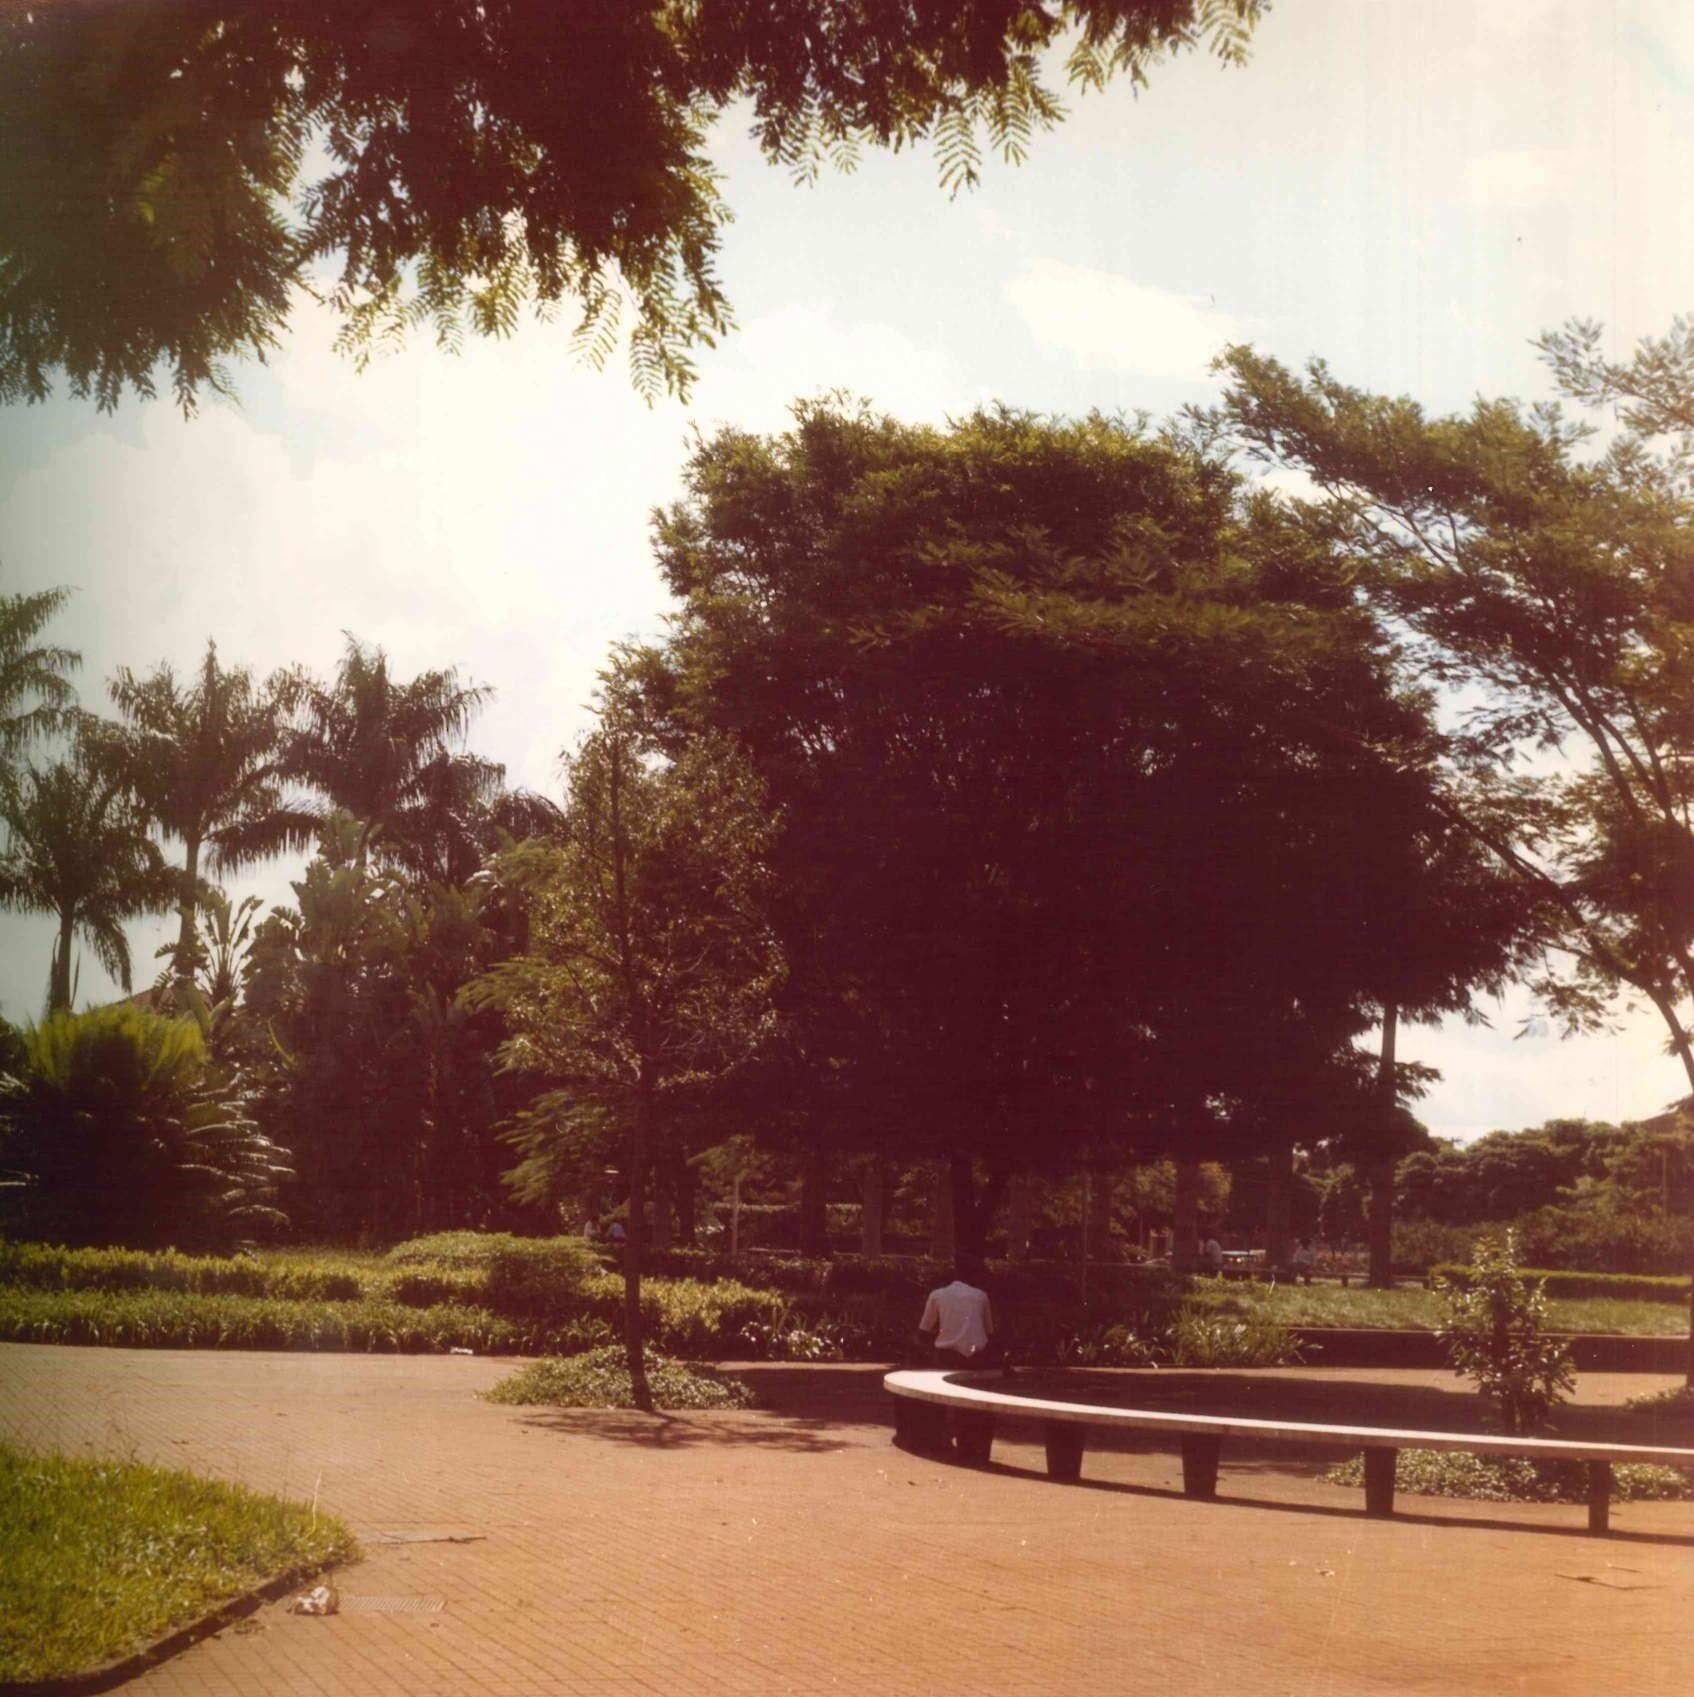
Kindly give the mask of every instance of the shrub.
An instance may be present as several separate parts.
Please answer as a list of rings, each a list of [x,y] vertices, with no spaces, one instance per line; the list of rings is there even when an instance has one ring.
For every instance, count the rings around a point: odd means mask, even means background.
[[[278,1181],[289,1174],[286,1156],[247,1115],[241,1091],[210,1064],[199,1027],[192,1018],[168,1019],[124,1003],[73,1013],[61,1010],[24,1034],[24,1070],[0,1123],[0,1163],[26,1176],[27,1183],[11,1192],[11,1206],[24,1236],[90,1245],[109,1244],[156,1247],[167,1234],[197,1246],[229,1242],[285,1222],[273,1204]]]
[[[1499,1243],[1488,1239],[1479,1245],[1465,1285],[1440,1285],[1442,1313],[1436,1329],[1457,1375],[1474,1379],[1506,1433],[1523,1433],[1540,1424],[1576,1383],[1568,1345],[1545,1334],[1545,1299],[1540,1286],[1526,1284],[1518,1269],[1515,1235],[1509,1229]]]
[[[153,1348],[218,1348],[423,1353],[470,1347],[480,1353],[531,1353],[557,1345],[558,1328],[523,1327],[481,1309],[452,1305],[419,1310],[382,1300],[316,1302],[158,1291],[121,1292],[0,1289],[0,1338],[15,1341]],[[584,1347],[590,1339],[584,1333],[564,1347]]]
[[[1586,1462],[1479,1456],[1471,1453],[1408,1449],[1397,1452],[1395,1487],[1413,1494],[1459,1499],[1502,1502],[1582,1503],[1588,1499],[1588,1471]],[[1612,1496],[1617,1500],[1682,1500],[1694,1494],[1688,1478],[1676,1469],[1655,1465],[1625,1464],[1612,1467]],[[1356,1457],[1328,1469],[1324,1476],[1329,1482],[1357,1487],[1364,1481],[1362,1458]]]
[[[182,1255],[174,1250],[154,1251],[63,1247],[59,1245],[0,1242],[0,1284],[42,1289],[108,1291],[153,1290],[305,1300],[352,1300],[364,1294],[358,1277],[340,1270],[273,1265],[249,1256],[219,1257]]]
[[[505,1404],[627,1409],[634,1406],[626,1354],[622,1347],[612,1345],[563,1359],[542,1360],[524,1366],[484,1393],[488,1401]],[[751,1388],[742,1381],[719,1374],[708,1368],[649,1352],[644,1361],[655,1410],[738,1408],[748,1406],[753,1400]]]
[[[1685,1384],[1627,1399],[1623,1407],[1633,1412],[1652,1416],[1679,1415],[1694,1416],[1694,1385]]]
[[[1285,1327],[1258,1315],[1236,1318],[1185,1312],[1178,1317],[1170,1339],[1171,1364],[1183,1367],[1264,1367],[1291,1364],[1303,1359],[1301,1345]]]

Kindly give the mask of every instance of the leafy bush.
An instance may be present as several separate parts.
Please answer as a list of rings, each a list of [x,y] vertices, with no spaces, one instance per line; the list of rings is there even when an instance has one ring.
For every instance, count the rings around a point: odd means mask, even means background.
[[[1237,1318],[1186,1312],[1180,1315],[1171,1334],[1171,1363],[1183,1367],[1262,1367],[1292,1364],[1302,1359],[1301,1345],[1286,1328],[1259,1315]]]
[[[18,1235],[85,1245],[159,1246],[167,1235],[202,1248],[284,1223],[273,1203],[278,1181],[290,1173],[286,1156],[247,1115],[241,1090],[210,1064],[198,1024],[192,1018],[168,1019],[122,1003],[77,1013],[60,1011],[25,1033],[23,1075],[14,1081],[0,1123],[0,1164],[26,1175],[27,1183],[8,1194]]]
[[[1481,1456],[1470,1453],[1404,1449],[1397,1452],[1395,1481],[1397,1489],[1419,1495],[1494,1502],[1584,1503],[1588,1497],[1588,1472],[1586,1462]],[[1615,1500],[1683,1500],[1694,1494],[1689,1479],[1678,1470],[1660,1465],[1625,1464],[1612,1467],[1612,1494]],[[1335,1484],[1359,1487],[1364,1482],[1363,1459],[1358,1456],[1329,1469],[1323,1477]]]
[[[81,1248],[0,1241],[0,1284],[45,1289],[122,1291],[152,1290],[326,1301],[358,1299],[364,1292],[360,1280],[350,1273],[307,1266],[277,1266],[249,1256],[226,1257],[186,1256],[173,1250],[157,1251]]]
[[[536,1238],[509,1233],[490,1233],[464,1230],[437,1233],[404,1241],[387,1251],[385,1261],[394,1266],[487,1270],[502,1258],[516,1264],[541,1264],[556,1270],[572,1267],[583,1277],[602,1269],[600,1259],[582,1238],[568,1236]]]
[[[1474,1252],[1475,1244],[1488,1228],[1475,1225],[1459,1225],[1431,1220],[1395,1218],[1392,1225],[1392,1261],[1395,1268],[1415,1273],[1426,1273],[1444,1264],[1468,1264]]]
[[[1505,1431],[1520,1434],[1540,1424],[1576,1383],[1568,1345],[1545,1334],[1546,1302],[1540,1286],[1526,1284],[1518,1269],[1516,1236],[1509,1229],[1501,1241],[1483,1240],[1464,1286],[1441,1284],[1442,1317],[1436,1329],[1457,1375],[1473,1378]]]
[[[1687,1267],[1688,1217],[1668,1214],[1639,1214],[1547,1207],[1519,1217],[1513,1225],[1523,1260],[1536,1266],[1578,1271],[1677,1275]]]
[[[1685,1384],[1627,1399],[1623,1407],[1633,1412],[1655,1416],[1677,1415],[1694,1416],[1694,1386]]]
[[[630,1408],[634,1407],[627,1358],[621,1346],[599,1348],[564,1359],[548,1359],[527,1364],[484,1393],[488,1401],[505,1404],[601,1408]],[[740,1380],[718,1374],[709,1368],[651,1353],[644,1359],[654,1407],[660,1410],[738,1408],[748,1406],[754,1398],[750,1387]]]
[[[1687,1304],[1690,1296],[1690,1278],[1631,1274],[1559,1271],[1555,1269],[1525,1268],[1520,1271],[1520,1277],[1537,1281],[1548,1298],[1573,1300],[1586,1298],[1652,1301]],[[1432,1269],[1432,1275],[1455,1289],[1468,1288],[1470,1269],[1464,1265],[1443,1264]]]
[[[352,1536],[338,1521],[303,1505],[288,1504],[229,1485],[147,1466],[42,1456],[0,1445],[0,1501],[6,1504],[6,1535],[0,1542],[0,1682],[64,1679],[139,1648],[256,1584],[287,1571],[309,1571],[357,1554]]]

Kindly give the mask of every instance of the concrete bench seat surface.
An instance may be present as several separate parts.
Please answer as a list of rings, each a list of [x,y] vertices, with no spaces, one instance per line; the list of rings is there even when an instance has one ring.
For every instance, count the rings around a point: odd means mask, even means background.
[[[992,1375],[924,1369],[901,1369],[885,1375],[884,1388],[897,1396],[1039,1421],[1200,1434],[1334,1443],[1354,1447],[1416,1448],[1460,1452],[1478,1452],[1558,1459],[1589,1460],[1694,1467],[1694,1449],[1559,1439],[1540,1439],[1494,1434],[1411,1429],[1211,1415],[1049,1400],[995,1387]]]
[[[1401,1448],[1490,1454],[1585,1463],[1588,1471],[1588,1527],[1594,1535],[1608,1532],[1613,1465],[1646,1462],[1694,1470],[1694,1448],[1599,1441],[1583,1438],[1528,1438],[1498,1434],[1264,1418],[1114,1406],[1019,1394],[1000,1376],[967,1370],[899,1369],[886,1374],[883,1387],[895,1397],[895,1440],[921,1451],[940,1453],[955,1448],[960,1459],[982,1465],[989,1460],[998,1419],[1037,1421],[1043,1428],[1049,1477],[1066,1483],[1078,1480],[1089,1430],[1171,1432],[1181,1445],[1185,1495],[1204,1500],[1215,1497],[1222,1447],[1226,1438],[1345,1446],[1363,1452],[1366,1515],[1382,1519],[1393,1513],[1397,1453]],[[957,1435],[947,1430],[950,1416]]]

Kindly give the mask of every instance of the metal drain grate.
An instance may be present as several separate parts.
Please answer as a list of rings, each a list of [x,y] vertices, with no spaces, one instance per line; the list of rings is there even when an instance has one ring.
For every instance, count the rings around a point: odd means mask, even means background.
[[[446,1606],[445,1598],[436,1596],[352,1596],[343,1595],[340,1600],[340,1612],[383,1614],[406,1613],[442,1613]]]

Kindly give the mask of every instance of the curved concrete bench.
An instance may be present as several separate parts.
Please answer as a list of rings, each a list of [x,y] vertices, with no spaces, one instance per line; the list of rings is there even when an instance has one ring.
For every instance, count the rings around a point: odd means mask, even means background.
[[[1348,1445],[1364,1452],[1365,1514],[1381,1518],[1393,1514],[1396,1454],[1402,1448],[1586,1461],[1589,1470],[1588,1525],[1593,1534],[1608,1531],[1613,1463],[1652,1463],[1694,1469],[1694,1449],[1323,1424],[1108,1407],[1019,1396],[988,1388],[979,1372],[906,1369],[888,1372],[883,1385],[895,1398],[895,1442],[923,1453],[941,1454],[956,1447],[948,1423],[950,1411],[957,1431],[956,1454],[966,1461],[983,1465],[989,1460],[998,1416],[1015,1417],[1039,1423],[1043,1428],[1048,1476],[1065,1482],[1079,1479],[1088,1428],[1171,1432],[1180,1436],[1185,1495],[1204,1499],[1214,1498],[1222,1441],[1227,1437]]]

